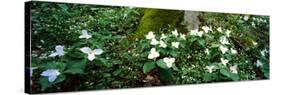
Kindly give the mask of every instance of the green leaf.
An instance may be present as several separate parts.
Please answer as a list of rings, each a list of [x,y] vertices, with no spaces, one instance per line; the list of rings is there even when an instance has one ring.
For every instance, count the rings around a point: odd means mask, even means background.
[[[65,4],[58,4],[59,7],[66,11],[68,10],[68,6]]]
[[[236,74],[230,72],[230,71],[226,69],[222,69],[221,68],[220,73],[229,78],[232,80],[236,81],[239,80],[239,76]]]
[[[145,74],[149,72],[156,67],[154,63],[150,62],[146,62],[148,63],[145,63],[143,67],[143,71]]]
[[[179,70],[175,64],[172,65],[173,70],[178,71],[179,71]]]
[[[213,80],[213,78],[214,74],[210,73],[205,73],[203,76],[203,80],[205,81],[209,81]]]
[[[161,60],[158,60],[156,64],[158,64],[156,65],[163,69],[167,69],[168,67],[167,68],[165,61],[164,63],[163,59],[159,59]]]
[[[41,91],[43,91],[50,86],[51,86],[51,83],[49,82],[47,77],[43,77],[45,78],[41,78],[39,82],[41,86]]]
[[[228,77],[230,77],[230,72],[228,70],[224,69],[220,69],[220,73],[225,76]]]
[[[71,60],[73,61],[69,61],[67,65],[67,69],[64,71],[65,73],[76,74],[84,74],[84,70],[86,66],[86,61],[84,60]]]
[[[198,40],[198,42],[201,46],[205,46],[205,40]]]
[[[116,76],[122,73],[123,70],[121,69],[117,69],[119,70],[115,70],[113,73],[114,76]]]
[[[65,73],[74,74],[84,74],[84,71],[82,69],[78,68],[73,68],[69,69],[68,68],[65,72],[64,70]]]

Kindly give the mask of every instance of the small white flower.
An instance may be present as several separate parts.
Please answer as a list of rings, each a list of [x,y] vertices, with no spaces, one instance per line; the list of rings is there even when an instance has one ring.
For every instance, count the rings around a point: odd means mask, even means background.
[[[206,66],[207,69],[209,73],[212,73],[214,69],[214,66]]]
[[[88,60],[92,61],[93,60],[95,59],[95,55],[99,55],[103,53],[103,50],[101,49],[95,49],[93,50],[88,47],[82,47],[84,48],[80,48],[80,49],[83,53],[88,54]]]
[[[233,65],[235,66],[230,66],[230,71],[233,73],[237,74],[238,73],[237,69],[237,65]]]
[[[220,39],[220,43],[225,45],[226,44],[230,44],[226,37],[225,36],[221,36]]]
[[[176,48],[180,47],[179,46],[179,42],[172,42],[172,46]]]
[[[238,53],[237,50],[236,50],[232,48],[231,49],[231,53],[233,54],[237,54]]]
[[[55,47],[55,51],[51,51],[53,52],[49,55],[49,57],[62,56],[64,55],[64,46],[58,45]]]
[[[190,30],[190,33],[188,34],[195,36],[197,36],[198,29],[193,29],[195,30]]]
[[[206,34],[207,33],[210,31],[212,31],[210,30],[212,29],[207,26],[203,26],[202,28]]]
[[[258,45],[258,43],[254,41],[252,41],[252,43],[254,46]]]
[[[221,62],[225,67],[226,65],[229,61],[229,60],[222,58],[220,58]]]
[[[176,36],[178,36],[179,35],[177,30],[176,28],[173,32],[172,30],[172,34]]]
[[[48,81],[50,82],[54,82],[56,79],[59,74],[60,76],[60,72],[58,70],[54,69],[49,69],[41,73],[41,76],[48,77]]]
[[[198,33],[197,31],[197,36],[202,37],[204,32],[203,31],[199,31]]]
[[[180,38],[186,40],[186,35],[184,34],[180,34]]]
[[[205,52],[208,56],[210,52],[209,53],[209,49],[205,49]]]
[[[175,58],[168,57],[164,57],[166,58],[163,58],[163,61],[167,64],[165,65],[169,68],[171,68],[173,63],[175,62]]]
[[[81,36],[80,34],[79,38],[84,38],[88,39],[92,37],[93,36],[89,35],[87,30],[82,30],[81,32]]]
[[[159,44],[159,40],[158,42],[155,38],[151,39],[150,45],[151,43],[151,45],[155,45]]]
[[[161,35],[160,39],[164,39],[168,37],[164,34],[161,34]]]
[[[150,53],[148,56],[148,59],[155,59],[161,55],[156,51],[156,49],[155,48],[151,48]]]
[[[229,37],[230,37],[231,30],[230,32],[230,30],[226,30],[226,36]]]
[[[219,48],[222,53],[225,54],[228,50],[228,48],[224,46],[221,45]]]
[[[246,21],[248,21],[249,17],[248,15],[244,16],[243,20],[244,19]]]
[[[222,33],[222,29],[223,28],[219,27],[217,29],[218,32]]]
[[[151,31],[146,35],[146,39],[154,39],[155,37],[154,33]]]
[[[268,53],[267,49],[265,49],[260,52],[262,56],[265,56],[266,53]]]
[[[167,46],[164,41],[160,40],[160,46],[158,47],[166,48]]]
[[[259,67],[263,66],[263,63],[259,60],[256,61],[256,66]]]

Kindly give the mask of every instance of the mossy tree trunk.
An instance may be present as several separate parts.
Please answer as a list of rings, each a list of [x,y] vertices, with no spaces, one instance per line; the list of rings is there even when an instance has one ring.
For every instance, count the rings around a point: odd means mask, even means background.
[[[133,33],[135,34],[130,37],[131,40],[135,40],[141,38],[143,38],[149,31],[153,31],[154,33],[159,34],[160,29],[165,28],[167,28],[169,26],[174,27],[178,29],[180,26],[180,22],[182,21],[184,13],[183,11],[173,10],[155,9],[145,9],[144,12],[144,14],[141,20],[139,26],[138,24],[137,30]],[[164,30],[163,32],[165,32]]]

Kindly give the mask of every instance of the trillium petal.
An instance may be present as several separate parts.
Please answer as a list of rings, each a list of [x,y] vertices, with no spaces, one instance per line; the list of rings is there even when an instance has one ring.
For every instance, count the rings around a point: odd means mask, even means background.
[[[58,75],[53,75],[48,77],[49,82],[54,82],[56,80],[57,76]]]
[[[95,54],[93,53],[89,53],[88,55],[88,59],[91,61],[93,61],[95,58]]]
[[[87,53],[91,52],[91,49],[88,47],[84,47],[79,49],[84,53],[89,54]]]
[[[99,55],[103,53],[103,50],[101,49],[94,49],[93,51],[95,55]]]
[[[50,57],[54,57],[58,55],[58,53],[54,52],[48,56]]]

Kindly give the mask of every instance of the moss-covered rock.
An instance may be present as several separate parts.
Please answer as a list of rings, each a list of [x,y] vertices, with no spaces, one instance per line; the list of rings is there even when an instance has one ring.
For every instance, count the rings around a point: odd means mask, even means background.
[[[159,32],[160,29],[165,28],[169,26],[174,27],[178,27],[180,22],[183,17],[183,11],[173,10],[155,9],[145,9],[144,12],[144,14],[137,29],[134,33],[135,34],[131,36],[130,39],[133,40],[144,37],[144,35],[148,33],[150,31]]]

